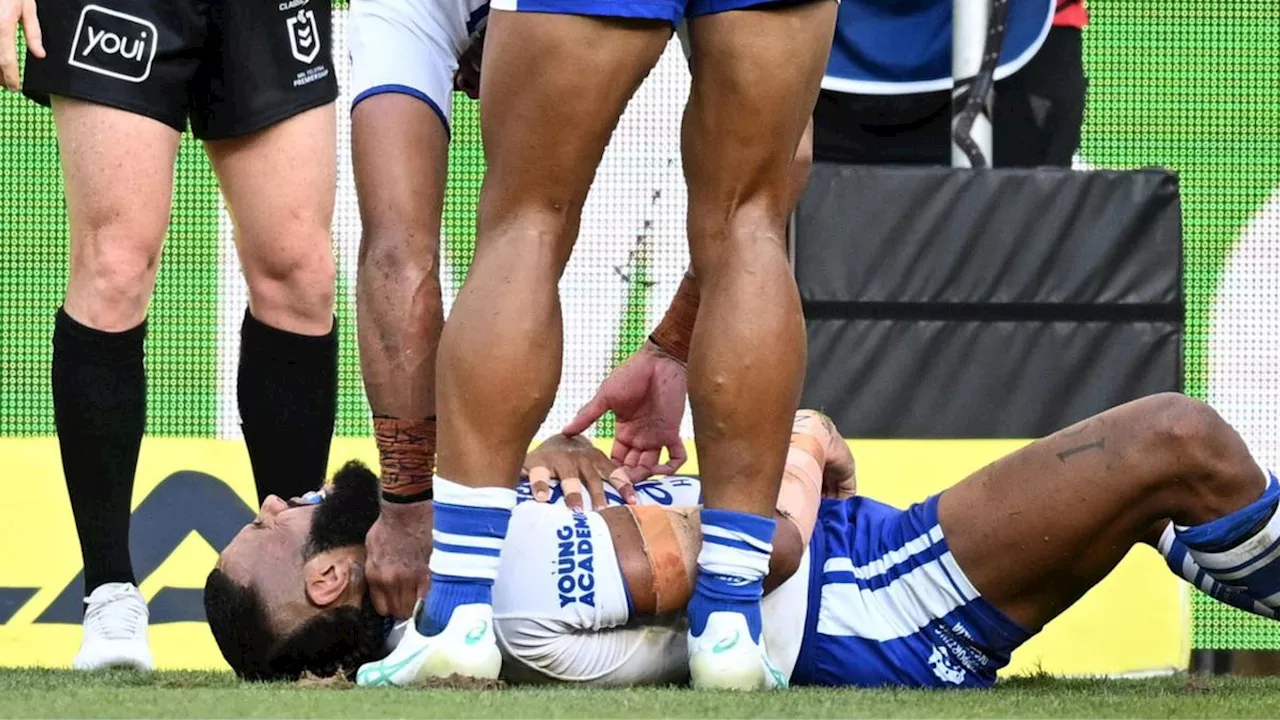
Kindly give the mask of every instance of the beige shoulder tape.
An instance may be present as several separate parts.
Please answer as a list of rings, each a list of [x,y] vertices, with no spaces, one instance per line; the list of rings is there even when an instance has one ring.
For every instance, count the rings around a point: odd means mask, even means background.
[[[644,543],[644,551],[652,573],[653,585],[651,589],[632,589],[633,599],[637,607],[650,606],[655,607],[658,614],[681,610],[686,606],[691,594],[691,586],[680,537],[669,513],[661,507],[651,506],[627,506],[636,521]],[[653,605],[643,604],[633,595],[642,594],[647,590],[653,594]]]

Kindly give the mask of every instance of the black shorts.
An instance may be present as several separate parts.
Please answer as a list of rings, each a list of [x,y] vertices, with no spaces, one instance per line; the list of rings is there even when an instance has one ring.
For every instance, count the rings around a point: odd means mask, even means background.
[[[189,120],[195,137],[211,140],[242,136],[336,99],[337,85],[330,47],[331,17],[330,0],[43,0],[38,7],[47,57],[43,61],[27,55],[23,92],[35,101],[47,105],[51,94],[81,99],[144,115],[182,131]]]

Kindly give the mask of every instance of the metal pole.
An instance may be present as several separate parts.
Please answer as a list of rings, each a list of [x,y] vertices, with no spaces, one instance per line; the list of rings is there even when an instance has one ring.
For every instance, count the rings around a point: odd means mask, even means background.
[[[978,108],[969,104],[970,92],[983,68],[984,51],[986,47],[991,16],[991,0],[953,0],[953,47],[952,56],[953,70],[951,162],[953,167],[972,167],[971,158],[976,150],[985,161],[978,164],[990,166],[993,149],[991,114],[994,92],[989,92]]]

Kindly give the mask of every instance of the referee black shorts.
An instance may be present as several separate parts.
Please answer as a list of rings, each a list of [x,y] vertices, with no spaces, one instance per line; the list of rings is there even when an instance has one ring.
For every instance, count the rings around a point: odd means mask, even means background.
[[[304,111],[336,100],[337,85],[330,47],[331,31],[331,0],[42,0],[39,7],[46,57],[42,60],[27,55],[23,93],[45,106],[52,94],[80,99],[144,115],[182,131],[189,120],[194,136],[208,141],[248,135]]]

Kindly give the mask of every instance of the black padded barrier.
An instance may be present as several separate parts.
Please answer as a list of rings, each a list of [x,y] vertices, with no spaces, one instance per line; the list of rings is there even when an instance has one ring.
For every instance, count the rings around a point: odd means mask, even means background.
[[[795,217],[795,266],[808,324],[809,358],[803,406],[823,408],[850,437],[959,438],[1036,437],[1109,407],[1149,393],[1181,389],[1183,316],[1181,225],[1177,178],[1167,171],[972,170],[847,166],[818,163]]]

